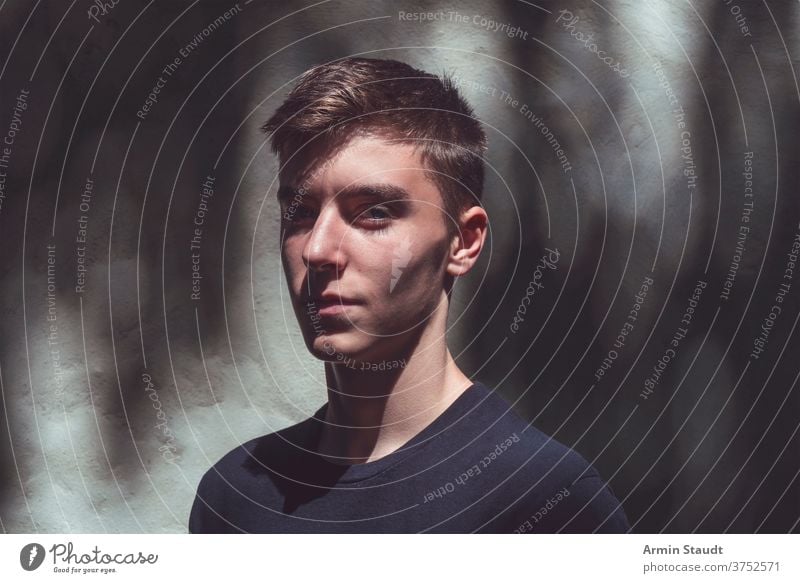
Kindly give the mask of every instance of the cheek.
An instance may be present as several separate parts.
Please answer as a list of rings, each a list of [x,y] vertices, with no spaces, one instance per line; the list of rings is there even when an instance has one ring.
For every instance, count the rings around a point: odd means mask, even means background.
[[[361,247],[362,251],[360,261],[350,261],[349,268],[353,271],[361,273],[357,279],[367,283],[375,299],[380,300],[388,291],[388,284],[393,266],[394,254],[391,246],[377,242],[364,242]]]
[[[423,247],[418,237],[416,240],[408,239],[395,246],[393,250],[383,256],[384,265],[382,269],[384,289],[382,291],[388,304],[402,304],[404,310],[416,313],[425,312],[438,303],[444,270],[444,256],[440,245],[427,245]]]

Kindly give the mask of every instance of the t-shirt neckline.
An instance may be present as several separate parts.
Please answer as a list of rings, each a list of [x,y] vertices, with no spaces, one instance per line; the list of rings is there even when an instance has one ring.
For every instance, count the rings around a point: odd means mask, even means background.
[[[359,482],[373,477],[400,463],[435,441],[441,434],[443,429],[455,422],[472,408],[474,400],[481,401],[481,392],[489,390],[481,383],[476,381],[464,391],[434,420],[398,449],[374,461],[355,464],[342,464],[331,462],[318,454],[316,450],[323,425],[327,403],[318,409],[311,419],[313,429],[308,450],[312,463],[319,467],[319,471],[338,475],[336,482],[341,483]]]

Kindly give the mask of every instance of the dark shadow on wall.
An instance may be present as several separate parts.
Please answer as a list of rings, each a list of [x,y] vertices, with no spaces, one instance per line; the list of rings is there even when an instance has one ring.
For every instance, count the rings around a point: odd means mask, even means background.
[[[151,451],[136,452],[130,435],[118,434],[114,461],[124,467],[123,478],[142,483],[143,473],[165,463],[165,457],[178,457],[193,444],[177,442],[174,428],[184,422],[183,399],[190,405],[196,385],[205,382],[199,337],[208,356],[227,344],[223,291],[223,240],[229,266],[245,259],[249,241],[242,227],[241,207],[233,204],[234,189],[239,180],[240,136],[234,138],[223,153],[224,146],[245,114],[247,96],[241,85],[235,85],[239,72],[235,64],[235,53],[226,55],[240,40],[238,20],[246,16],[239,14],[214,29],[211,38],[190,51],[169,79],[169,95],[139,128],[128,175],[135,186],[129,192],[138,215],[143,210],[140,255],[141,338],[138,318],[118,337],[130,359],[120,377],[130,379],[122,388],[122,401],[115,402],[116,412],[130,408],[135,418],[134,439]],[[188,11],[157,46],[136,82],[142,87],[176,56],[202,31],[232,7],[228,2],[203,2]],[[170,424],[153,429],[158,420],[154,415],[152,390],[146,390],[145,374],[151,381]],[[245,280],[239,277],[225,277],[225,291],[231,296]],[[161,31],[175,16],[164,11],[157,13],[162,25],[153,24],[151,29]],[[153,433],[160,452],[151,450]],[[128,248],[136,241],[124,240],[121,247]]]

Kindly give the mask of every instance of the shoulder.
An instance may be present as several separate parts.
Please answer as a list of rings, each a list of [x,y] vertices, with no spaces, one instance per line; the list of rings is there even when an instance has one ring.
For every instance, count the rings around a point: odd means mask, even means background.
[[[509,476],[510,485],[516,504],[508,525],[513,532],[626,532],[629,528],[626,516],[614,493],[595,468],[578,452],[531,425],[513,411],[498,417],[503,408],[510,410],[511,404],[497,394],[489,408],[494,411],[491,415],[500,419],[490,434],[488,443],[495,444],[490,453],[482,458],[487,470],[491,464],[503,475]]]
[[[293,463],[296,467],[298,453],[302,453],[306,442],[313,428],[312,417],[301,422],[278,431],[249,440],[227,452],[204,473],[198,485],[190,516],[189,532],[234,532],[238,531],[227,517],[240,514],[242,505],[262,497],[270,490],[270,485],[291,470]]]
[[[544,470],[574,479],[596,472],[584,458],[571,448],[541,431],[517,414],[510,402],[484,385],[479,383],[479,388],[484,397],[481,408],[479,423],[485,430],[480,441],[484,449],[487,444],[494,445],[492,460],[503,458],[506,464],[528,469],[524,473],[541,475]]]
[[[626,515],[619,501],[609,486],[596,471],[592,471],[572,482],[551,491],[549,496],[527,505],[526,510],[517,516],[525,518],[517,523],[512,532],[521,533],[627,533],[630,528]]]
[[[201,485],[205,482],[213,482],[220,478],[236,481],[240,478],[254,477],[269,471],[276,471],[283,467],[287,461],[306,451],[306,446],[313,430],[313,417],[280,430],[254,438],[232,449],[224,455],[206,472],[201,480]]]

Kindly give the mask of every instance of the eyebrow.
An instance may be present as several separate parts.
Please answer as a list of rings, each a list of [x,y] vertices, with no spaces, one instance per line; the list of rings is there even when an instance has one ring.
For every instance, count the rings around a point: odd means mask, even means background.
[[[337,198],[348,198],[362,196],[380,200],[382,202],[388,202],[402,200],[408,200],[412,197],[406,189],[395,185],[382,183],[374,184],[356,184],[348,186],[343,189],[337,194]],[[281,185],[277,192],[277,198],[279,202],[287,202],[298,196],[302,198],[306,196],[314,196],[306,189],[302,195],[299,189],[286,185]]]
[[[360,196],[366,196],[371,198],[378,199],[382,202],[389,202],[399,200],[407,200],[411,198],[410,193],[403,188],[395,185],[382,183],[374,184],[358,184],[345,187],[337,195],[344,198]]]

